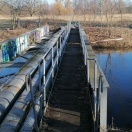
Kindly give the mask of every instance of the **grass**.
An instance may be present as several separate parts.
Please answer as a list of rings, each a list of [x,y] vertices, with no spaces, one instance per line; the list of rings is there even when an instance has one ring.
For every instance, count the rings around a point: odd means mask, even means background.
[[[51,19],[56,18],[54,19],[61,20],[66,20],[67,22],[67,19],[70,20],[72,19],[72,14],[68,15],[69,16],[65,15],[58,15],[60,16],[56,15],[47,15],[46,18]],[[84,21],[84,15],[74,15],[74,21]],[[20,17],[21,20],[34,20],[39,18],[36,16],[31,17],[29,16],[25,17],[24,15],[24,17]],[[132,21],[132,14],[123,14],[123,19],[125,20]],[[120,21],[121,17],[122,16],[118,14],[114,14],[113,17],[113,22]],[[9,20],[10,18],[10,16],[8,15],[6,16],[0,15],[0,20]],[[87,22],[90,18],[91,21],[94,21],[94,16],[92,15],[85,15],[86,19]],[[100,15],[96,15],[95,20],[96,21],[100,21],[101,19],[100,20]],[[107,22],[107,20],[104,14],[102,17],[103,22]],[[111,16],[109,14],[108,18],[110,19]]]
[[[5,40],[19,35],[24,33],[28,31],[28,29],[20,28],[22,29],[18,29],[11,31],[13,30],[6,29],[8,30],[0,30],[0,42]]]
[[[116,47],[121,48],[132,48],[132,34],[131,29],[125,27],[130,27],[128,26],[132,24],[132,14],[123,14],[123,17],[122,22],[120,15],[116,14],[113,17],[113,19],[111,31],[111,36],[108,35],[107,21],[105,16],[104,15],[102,20],[103,24],[103,29],[101,30],[99,30],[100,22],[100,17],[101,16],[97,15],[94,21],[94,16],[90,15],[86,15],[85,23],[84,20],[84,16],[82,15],[74,15],[74,21],[81,21],[81,23],[87,34],[90,41],[91,42],[92,42],[109,38],[120,38],[120,37],[124,38],[122,41],[118,42],[106,42],[93,44],[93,47],[108,48],[116,48]],[[1,20],[0,27],[0,41],[13,37],[26,32],[35,28],[37,28],[36,21],[38,18],[37,16],[29,17],[21,17],[20,19],[22,23],[22,28],[13,30],[10,30],[11,23],[10,16],[4,16],[0,15],[0,22]],[[43,17],[42,22],[41,26],[42,25],[43,25],[47,22],[48,22],[52,25],[51,28],[52,29],[58,28],[62,23],[72,19],[72,14],[68,16],[57,16],[53,15],[45,16],[45,20]]]
[[[127,50],[132,48],[132,33],[131,29],[127,28],[117,27],[112,27],[111,30],[111,35],[109,36],[108,28],[106,27],[102,28],[102,30],[99,29],[101,28],[93,27],[84,27],[86,33],[92,46],[94,47],[92,48],[99,49],[111,49],[115,50],[119,49],[123,49]],[[116,41],[101,42],[93,43],[92,45],[92,42],[103,40],[110,39],[108,38],[112,39],[119,38],[123,38],[123,40],[118,41],[114,40]]]

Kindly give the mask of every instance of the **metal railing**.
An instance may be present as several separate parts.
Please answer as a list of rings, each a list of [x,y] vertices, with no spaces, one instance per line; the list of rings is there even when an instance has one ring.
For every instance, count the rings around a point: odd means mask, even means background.
[[[71,26],[70,28],[71,21],[62,34],[58,37],[57,41],[55,41],[53,46],[45,53],[42,60],[38,62],[38,66],[39,80],[39,95],[38,93],[37,97],[34,97],[32,89],[32,80],[31,75],[32,71],[25,76],[26,83],[26,87],[30,87],[30,91],[32,100],[33,113],[34,117],[34,125],[33,127],[37,130],[35,131],[39,131],[38,124],[38,119],[37,115],[38,115],[37,111],[35,109],[35,104],[36,106],[38,102],[40,102],[39,105],[39,122],[43,119],[44,115],[44,111],[46,111],[47,103],[48,102],[47,97],[47,93],[46,89],[49,82],[51,81],[51,92],[55,80],[55,76],[58,71],[64,51],[66,42],[68,38],[70,31]],[[46,69],[46,57],[49,55],[51,55],[51,64],[47,73]],[[50,94],[49,95],[50,97]]]
[[[79,29],[81,42],[83,54],[84,56],[84,65],[86,66],[87,76],[87,81],[90,85],[91,82],[90,77],[91,74],[89,73],[91,72],[90,69],[90,61],[93,61],[94,65],[93,63],[94,68],[92,77],[93,81],[93,85],[94,83],[92,90],[92,98],[91,98],[93,118],[94,124],[94,132],[96,132],[100,130],[101,129],[100,126],[100,103],[101,93],[103,93],[104,85],[103,80],[104,74],[103,74],[99,64],[96,58],[90,58],[88,52],[87,47],[85,43],[83,35],[81,33],[80,22],[79,25]]]

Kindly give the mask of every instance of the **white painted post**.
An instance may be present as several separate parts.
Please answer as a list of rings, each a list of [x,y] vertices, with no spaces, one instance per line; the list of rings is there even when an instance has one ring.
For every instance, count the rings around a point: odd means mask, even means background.
[[[100,93],[100,132],[106,132],[107,130],[107,88],[105,88],[104,87],[103,92]]]

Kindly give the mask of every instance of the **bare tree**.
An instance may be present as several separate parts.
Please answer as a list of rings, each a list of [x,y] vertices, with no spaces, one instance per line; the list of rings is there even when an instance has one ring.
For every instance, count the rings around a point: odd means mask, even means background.
[[[39,20],[39,27],[40,25],[41,19],[42,17],[47,15],[49,12],[49,7],[47,2],[45,1],[39,1],[38,5],[36,7],[36,13],[34,13],[38,16]],[[45,16],[45,18],[46,18],[46,17]]]
[[[127,0],[126,3],[126,9],[127,13],[132,13],[132,1],[131,0]]]
[[[124,11],[125,7],[125,2],[122,0],[115,0],[116,5],[117,7],[117,11],[120,15],[121,20],[121,24],[123,24],[123,14],[125,10]]]
[[[65,8],[66,8],[67,12],[72,13],[73,12],[72,3],[71,5],[71,0],[62,0],[63,3]]]
[[[26,5],[25,5],[31,17],[34,15],[32,14],[35,14],[37,12],[36,7],[40,2],[40,0],[25,0]]]
[[[111,0],[104,0],[104,14],[106,18],[107,22],[108,29],[109,37],[111,36],[111,29],[113,21],[113,17],[116,12],[116,10],[115,1]]]
[[[3,2],[7,7],[8,5],[8,9],[10,13],[11,19],[12,27],[13,31],[17,25],[18,27],[18,20],[20,16],[24,5],[24,1],[20,0],[3,0]]]

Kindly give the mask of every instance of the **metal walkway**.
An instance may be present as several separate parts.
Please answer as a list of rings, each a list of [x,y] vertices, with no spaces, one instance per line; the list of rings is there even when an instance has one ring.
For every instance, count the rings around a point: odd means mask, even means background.
[[[107,90],[109,86],[105,76],[102,71],[86,35],[79,22],[75,23],[70,21],[66,26],[62,27],[58,32],[54,33],[50,33],[45,36],[41,37],[41,43],[36,43],[32,45],[29,44],[29,48],[24,53],[17,55],[14,61],[1,63],[1,73],[5,73],[0,75],[0,83],[1,81],[0,90],[0,132],[10,131],[11,132],[23,132],[28,131],[45,132],[49,131],[56,132],[107,132]],[[24,61],[17,61],[21,59]],[[15,66],[18,68],[14,70]]]
[[[70,33],[68,42],[66,46],[65,52],[63,56],[62,62],[57,75],[53,89],[53,92],[49,102],[49,104],[46,115],[47,117],[47,123],[51,128],[53,132],[92,132],[93,130],[93,123],[90,98],[89,89],[87,84],[86,75],[86,69],[84,65],[84,62],[82,50],[80,43],[79,29],[71,29],[71,33]]]

